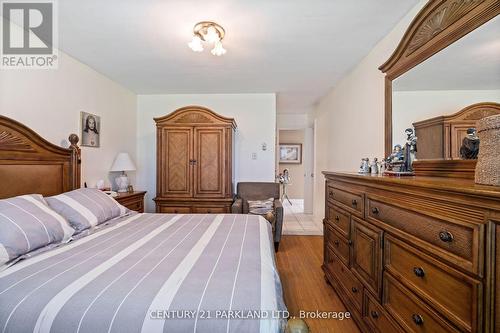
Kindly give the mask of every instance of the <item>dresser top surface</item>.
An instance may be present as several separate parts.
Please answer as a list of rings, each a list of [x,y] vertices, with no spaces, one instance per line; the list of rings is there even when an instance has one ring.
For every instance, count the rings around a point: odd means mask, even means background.
[[[437,190],[443,190],[453,192],[457,192],[471,195],[475,195],[496,198],[500,200],[500,186],[479,185],[474,183],[474,180],[468,179],[451,178],[443,177],[408,176],[394,176],[382,175],[360,174],[353,172],[335,172],[323,171],[322,173],[328,178],[337,178],[345,180],[350,180],[363,183],[386,184],[418,187]]]

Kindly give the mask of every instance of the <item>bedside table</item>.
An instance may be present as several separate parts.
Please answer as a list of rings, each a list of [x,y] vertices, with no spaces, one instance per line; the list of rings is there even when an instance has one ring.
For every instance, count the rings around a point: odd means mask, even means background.
[[[131,210],[138,211],[136,212],[143,213],[144,211],[144,197],[146,193],[146,191],[136,191],[132,193],[118,193],[118,196],[113,198],[122,205]]]

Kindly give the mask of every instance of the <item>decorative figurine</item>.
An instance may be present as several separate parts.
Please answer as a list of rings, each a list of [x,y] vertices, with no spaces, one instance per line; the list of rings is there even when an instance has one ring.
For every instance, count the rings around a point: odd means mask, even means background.
[[[417,151],[417,138],[414,134],[414,133],[413,129],[409,128],[405,129],[405,133],[407,136],[407,141],[403,150],[404,150],[404,170],[401,171],[408,172],[413,172],[412,164],[415,159],[415,154]]]
[[[387,170],[387,163],[388,163],[386,158],[383,158],[381,162],[380,163],[379,173],[382,174]]]
[[[363,158],[361,162],[360,168],[358,172],[358,173],[362,174],[366,174],[370,173],[370,169],[369,158]]]
[[[402,148],[400,144],[396,144],[393,149],[393,150],[392,154],[386,159],[390,162],[395,162],[402,161],[403,159],[403,155]]]
[[[400,144],[395,145],[392,153],[386,160],[384,168],[385,169],[384,174],[400,176],[407,176],[414,175],[413,171],[412,164],[415,159],[415,154],[417,151],[417,138],[414,134],[413,129],[409,128],[404,131],[408,138],[403,149]]]
[[[281,194],[281,199],[282,203],[285,198],[286,198],[290,205],[292,205],[292,203],[289,198],[287,192],[287,186],[292,184],[291,183],[291,178],[289,174],[289,169],[285,168],[282,173],[276,176],[276,178],[280,184],[282,188],[281,190],[282,196]]]
[[[480,140],[476,133],[476,129],[474,128],[470,128],[468,129],[467,130],[467,134],[464,138],[462,142],[462,146],[460,148],[460,157],[463,159],[477,159],[478,154],[479,152],[479,148]]]
[[[377,175],[379,172],[379,163],[377,158],[375,157],[371,163],[370,165],[371,169],[371,174],[373,175]]]

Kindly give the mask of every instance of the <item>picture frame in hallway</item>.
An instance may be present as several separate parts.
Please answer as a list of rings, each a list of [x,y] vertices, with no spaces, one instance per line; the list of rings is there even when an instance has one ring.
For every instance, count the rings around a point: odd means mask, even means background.
[[[292,144],[286,144],[284,143],[279,145],[280,158],[279,163],[288,164],[302,164],[302,144],[298,143]]]

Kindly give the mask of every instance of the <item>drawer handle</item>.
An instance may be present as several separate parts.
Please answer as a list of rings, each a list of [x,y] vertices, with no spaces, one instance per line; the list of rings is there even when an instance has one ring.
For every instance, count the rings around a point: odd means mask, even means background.
[[[353,199],[352,202],[352,206],[357,206],[357,204],[358,204],[356,199]]]
[[[353,288],[351,289],[353,293],[357,293],[358,291],[359,290],[355,287],[351,287]]]
[[[452,234],[450,232],[446,231],[443,231],[439,232],[439,237],[441,241],[446,242],[452,242],[454,238]]]
[[[334,192],[333,191],[329,191],[329,196],[331,199],[334,195]]]
[[[178,210],[174,210],[174,213],[177,214],[178,212]]]
[[[414,267],[414,274],[418,277],[423,278],[425,276],[425,272],[423,268],[419,267]]]
[[[372,209],[372,213],[376,215],[379,214],[379,209],[377,207],[373,207]]]
[[[379,313],[376,311],[371,311],[371,313],[370,313],[372,318],[376,319],[379,318]]]
[[[417,326],[419,326],[423,325],[424,321],[422,316],[418,314],[413,314],[412,317],[412,319]]]
[[[335,217],[335,221],[339,222],[340,218],[338,215]]]
[[[337,248],[339,246],[339,242],[340,241],[336,240],[335,239],[334,244]]]
[[[353,244],[353,241],[352,240],[348,240],[348,244],[351,245]]]

